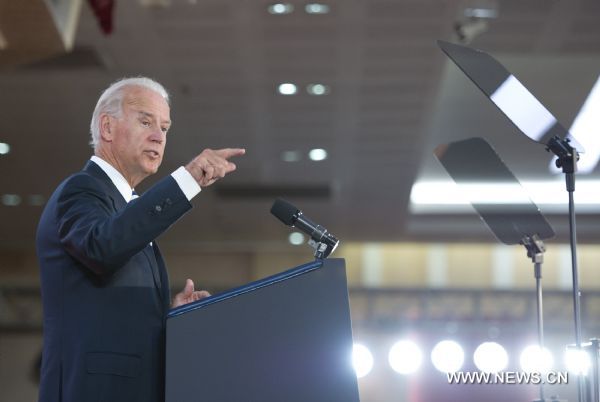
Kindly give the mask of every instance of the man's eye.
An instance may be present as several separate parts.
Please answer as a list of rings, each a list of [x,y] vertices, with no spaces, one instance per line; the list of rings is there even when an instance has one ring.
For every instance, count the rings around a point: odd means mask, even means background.
[[[162,131],[165,133],[169,132],[168,131],[168,127],[162,127]]]
[[[151,125],[151,123],[147,121],[142,121],[142,125],[146,127],[150,127]]]

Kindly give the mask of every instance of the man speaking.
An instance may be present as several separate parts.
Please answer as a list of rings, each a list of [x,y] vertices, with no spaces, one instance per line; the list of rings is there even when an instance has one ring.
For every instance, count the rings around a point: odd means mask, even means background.
[[[39,223],[36,242],[40,267],[44,317],[44,339],[39,402],[158,402],[164,400],[165,317],[168,309],[206,297],[208,292],[194,290],[194,283],[188,278],[184,290],[171,301],[167,272],[155,239],[192,207],[190,201],[204,187],[212,184],[237,168],[230,158],[245,154],[245,149],[204,150],[189,163],[161,180],[139,197],[134,188],[144,179],[157,171],[161,163],[171,122],[168,94],[160,84],[146,77],[121,79],[104,91],[97,103],[91,122],[91,131],[94,154],[83,169],[62,182],[48,201]]]

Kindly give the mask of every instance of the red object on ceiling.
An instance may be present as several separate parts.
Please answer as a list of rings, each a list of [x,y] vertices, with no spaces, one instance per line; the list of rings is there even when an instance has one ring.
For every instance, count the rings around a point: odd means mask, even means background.
[[[114,0],[89,0],[89,3],[95,15],[104,34],[108,35],[112,32],[113,28],[113,18]]]

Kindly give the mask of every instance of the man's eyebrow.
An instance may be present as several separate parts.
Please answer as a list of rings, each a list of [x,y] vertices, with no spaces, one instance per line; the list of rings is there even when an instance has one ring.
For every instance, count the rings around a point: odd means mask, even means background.
[[[152,118],[156,117],[152,113],[144,111],[138,111],[138,114],[154,119]],[[170,126],[171,125],[171,121],[169,120],[165,121],[164,121],[160,124],[166,124]]]

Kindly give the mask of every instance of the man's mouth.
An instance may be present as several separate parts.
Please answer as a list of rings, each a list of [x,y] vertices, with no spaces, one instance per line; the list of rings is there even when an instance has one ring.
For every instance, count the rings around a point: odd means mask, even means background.
[[[155,159],[160,157],[160,156],[159,152],[152,150],[145,150],[147,151],[143,151],[150,156],[150,157]]]

